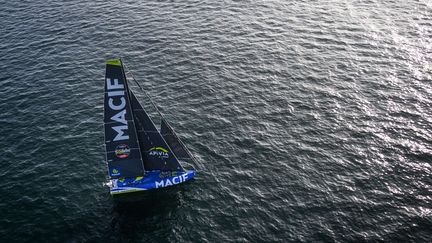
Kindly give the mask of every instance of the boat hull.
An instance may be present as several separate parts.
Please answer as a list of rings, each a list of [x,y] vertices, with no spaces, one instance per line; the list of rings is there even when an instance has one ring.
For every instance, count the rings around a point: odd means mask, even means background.
[[[161,188],[165,187],[172,186],[183,183],[190,180],[194,177],[196,172],[193,169],[188,171],[180,171],[170,172],[152,171],[146,172],[143,177],[130,178],[118,179],[114,179],[110,180],[110,194],[115,195],[136,192],[144,191]]]

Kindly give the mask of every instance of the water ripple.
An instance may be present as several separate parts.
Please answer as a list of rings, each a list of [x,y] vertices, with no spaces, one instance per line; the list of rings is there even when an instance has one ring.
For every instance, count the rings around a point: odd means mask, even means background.
[[[74,242],[89,241],[186,241],[209,242],[225,241],[246,242],[375,241],[428,242],[431,234],[432,114],[431,63],[432,6],[429,1],[263,1],[233,1],[213,2],[201,0],[140,2],[74,1],[11,1],[3,3],[0,12],[2,17],[0,95],[2,147],[1,194],[6,196],[1,200],[0,239],[4,242],[42,240]],[[192,183],[146,195],[137,203],[114,204],[103,184],[107,179],[104,157],[102,114],[104,59],[122,56],[132,73],[146,89],[198,159],[198,178]]]

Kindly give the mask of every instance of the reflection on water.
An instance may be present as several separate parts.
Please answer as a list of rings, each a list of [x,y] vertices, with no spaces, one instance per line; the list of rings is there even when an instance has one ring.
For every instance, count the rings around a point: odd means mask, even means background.
[[[0,156],[0,242],[65,242],[107,241],[112,242],[177,241],[220,242],[283,242],[362,241],[431,242],[432,94],[431,78],[432,56],[432,11],[430,1],[340,0],[316,1],[299,0],[233,1],[188,0],[176,1],[106,1],[62,0],[36,1],[3,1],[0,10],[2,33],[0,37],[0,146],[3,150]],[[103,83],[106,59],[124,57],[130,70],[157,105],[199,162],[197,181],[158,192],[148,192],[131,202],[113,202],[102,182],[107,181],[103,132]]]
[[[165,188],[161,190],[156,190],[144,192],[126,194],[116,196],[114,200],[114,205],[112,215],[111,227],[114,234],[119,234],[114,238],[129,239],[135,239],[144,233],[145,235],[149,236],[154,235],[157,239],[161,235],[166,235],[172,230],[170,226],[171,221],[179,220],[177,211],[181,205],[181,188],[174,187],[172,188]]]

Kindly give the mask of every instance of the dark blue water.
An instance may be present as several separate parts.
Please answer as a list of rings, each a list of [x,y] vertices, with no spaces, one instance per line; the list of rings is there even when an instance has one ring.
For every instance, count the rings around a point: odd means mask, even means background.
[[[60,1],[2,1],[0,9],[0,148],[0,236],[1,242],[164,242],[169,241],[192,242],[336,242],[355,241],[430,242],[432,237],[432,4],[429,0],[311,1]],[[138,202],[114,203],[105,184],[108,180],[103,143],[103,87],[105,60],[121,56],[140,83],[149,93],[198,160],[198,178],[191,183],[142,196]]]

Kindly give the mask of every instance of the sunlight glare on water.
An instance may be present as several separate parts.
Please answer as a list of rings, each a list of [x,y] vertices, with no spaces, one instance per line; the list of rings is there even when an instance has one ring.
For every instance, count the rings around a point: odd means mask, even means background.
[[[217,242],[224,241],[247,242],[325,242],[354,241],[431,242],[432,228],[432,99],[432,8],[431,1],[353,1],[195,1],[56,1],[5,1],[0,9],[2,32],[0,36],[0,99],[1,159],[0,242],[42,241],[67,242],[96,241],[119,242]],[[103,84],[106,59],[121,57],[142,86],[148,91],[184,142],[198,159],[196,180],[183,185],[142,195],[138,201],[115,203],[109,195],[103,131]]]

